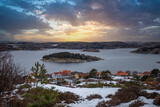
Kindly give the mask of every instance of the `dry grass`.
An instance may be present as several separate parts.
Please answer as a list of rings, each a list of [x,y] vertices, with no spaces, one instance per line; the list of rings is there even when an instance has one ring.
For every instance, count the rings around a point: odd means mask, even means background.
[[[102,99],[102,96],[98,94],[93,94],[86,97],[88,98],[85,98],[89,100],[96,99]]]
[[[126,103],[136,99],[140,96],[141,92],[141,89],[138,87],[131,87],[127,88],[119,89],[117,93],[116,91],[116,94],[111,97],[113,98],[109,101],[107,101],[107,104],[110,106],[115,106],[120,104],[121,103]]]
[[[160,106],[160,95],[158,95],[153,102],[153,104],[158,105],[156,106]]]
[[[137,100],[129,105],[129,107],[139,107],[144,105],[145,103],[141,100],[137,99],[139,100]]]
[[[76,103],[74,102],[79,100],[79,96],[74,94],[75,93],[68,92],[64,92],[66,93],[59,93],[58,97],[57,98],[57,102],[60,103],[63,101],[66,101],[64,102],[68,104],[71,103]]]
[[[107,107],[106,104],[106,102],[105,101],[101,101],[100,103],[99,101],[96,107]]]

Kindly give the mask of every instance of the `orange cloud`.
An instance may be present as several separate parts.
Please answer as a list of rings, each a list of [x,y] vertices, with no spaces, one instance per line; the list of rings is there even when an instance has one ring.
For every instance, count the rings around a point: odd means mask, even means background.
[[[19,35],[15,35],[15,39],[18,40],[35,41],[68,41],[91,41],[94,39],[92,38],[97,38],[108,34],[106,33],[109,31],[116,30],[116,29],[110,26],[107,26],[94,21],[88,21],[83,24],[85,25],[73,26],[69,23],[65,22],[59,22],[51,21],[50,24],[53,28],[53,29],[45,31],[46,34],[42,35],[37,33],[39,31],[32,30],[23,32],[23,34]]]

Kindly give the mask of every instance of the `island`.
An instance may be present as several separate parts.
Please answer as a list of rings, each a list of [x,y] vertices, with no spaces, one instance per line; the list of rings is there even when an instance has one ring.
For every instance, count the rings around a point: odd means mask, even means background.
[[[141,47],[136,50],[131,52],[132,53],[136,53],[149,54],[160,54],[160,43],[156,43],[154,44],[148,45]]]
[[[65,63],[79,63],[86,62],[97,61],[102,60],[104,59],[95,56],[91,56],[77,53],[63,52],[58,52],[60,53],[55,53],[48,55],[43,56],[42,61],[50,62]]]
[[[97,49],[84,49],[81,51],[86,52],[101,52]]]

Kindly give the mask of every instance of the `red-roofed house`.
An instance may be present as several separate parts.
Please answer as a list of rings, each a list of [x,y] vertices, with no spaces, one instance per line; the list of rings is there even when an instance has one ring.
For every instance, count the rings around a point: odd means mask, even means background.
[[[64,81],[64,79],[69,78],[71,71],[67,70],[65,70],[61,72],[54,72],[52,76],[56,83],[58,84],[59,83],[63,83]]]
[[[102,73],[100,72],[98,73],[96,73],[97,78],[100,78]]]
[[[118,71],[116,74],[116,75],[121,76],[127,76],[129,74],[127,73],[122,71]]]
[[[88,73],[78,72],[74,74],[73,77],[77,79],[82,78],[84,78],[88,76]]]
[[[149,75],[153,72],[151,71],[148,71],[141,73],[146,76],[151,76]]]
[[[71,71],[69,70],[64,70],[61,72],[67,73],[71,73]]]
[[[143,76],[143,74],[139,73],[139,76]]]

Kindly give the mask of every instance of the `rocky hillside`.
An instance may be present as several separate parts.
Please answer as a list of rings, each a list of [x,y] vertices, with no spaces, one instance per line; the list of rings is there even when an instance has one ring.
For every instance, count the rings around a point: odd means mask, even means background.
[[[149,54],[160,54],[160,43],[155,43],[157,44],[153,44],[146,46],[148,45],[141,47],[134,51],[132,51],[132,53],[136,53]]]

